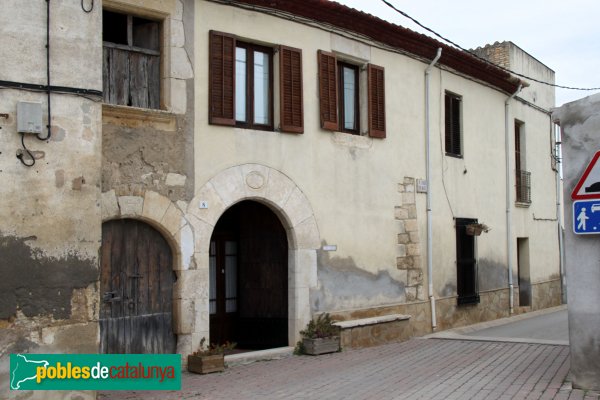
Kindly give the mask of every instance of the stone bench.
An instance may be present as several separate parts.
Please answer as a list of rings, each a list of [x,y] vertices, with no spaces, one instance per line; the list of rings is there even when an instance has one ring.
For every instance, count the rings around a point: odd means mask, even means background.
[[[355,348],[368,347],[387,343],[403,341],[408,339],[412,336],[409,324],[410,315],[398,314],[390,314],[381,316],[335,322],[334,325],[340,327],[341,344],[342,348]]]

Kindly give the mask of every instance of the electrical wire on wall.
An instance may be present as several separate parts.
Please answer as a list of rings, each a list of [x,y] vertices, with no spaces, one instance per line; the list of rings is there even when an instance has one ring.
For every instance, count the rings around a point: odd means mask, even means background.
[[[588,88],[565,86],[552,83],[536,79],[526,75],[518,73],[514,71],[492,62],[485,58],[478,55],[436,32],[432,29],[424,25],[420,22],[403,11],[397,8],[387,0],[380,0],[385,4],[396,12],[409,19],[420,27],[424,29],[442,40],[482,61],[504,71],[528,80],[557,88],[564,89],[584,91],[593,91],[600,90],[600,87],[596,87]]]
[[[38,140],[43,141],[48,141],[52,135],[51,123],[52,119],[51,96],[52,92],[58,93],[73,94],[83,97],[93,101],[99,101],[93,97],[102,97],[102,92],[94,90],[66,87],[56,87],[51,85],[51,75],[50,62],[51,58],[50,45],[50,0],[46,0],[46,76],[47,80],[46,85],[37,85],[19,82],[0,81],[0,89],[5,88],[17,88],[21,90],[38,91],[42,91],[46,93],[47,97],[47,134],[43,137],[39,132],[35,135]],[[25,145],[25,133],[21,133],[21,139],[22,149],[18,151],[16,157],[20,160],[22,164],[28,167],[35,165],[35,158],[31,151]],[[86,8],[83,0],[81,0],[81,8],[86,13],[92,12],[94,7],[94,0],[89,0],[89,6]],[[27,158],[31,161],[26,162]]]
[[[22,164],[28,167],[32,167],[36,163],[35,158],[33,154],[31,152],[26,146],[24,140],[25,133],[21,132],[20,133],[21,137],[21,141],[23,149],[18,151],[16,157],[20,160]],[[26,153],[31,161],[27,163],[24,159],[24,153]]]

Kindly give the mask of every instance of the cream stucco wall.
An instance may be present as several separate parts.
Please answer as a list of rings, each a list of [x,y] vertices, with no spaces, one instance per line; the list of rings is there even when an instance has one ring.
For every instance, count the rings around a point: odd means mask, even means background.
[[[337,252],[318,251],[319,282],[312,292],[311,305],[315,311],[350,309],[405,302],[406,271],[396,268],[398,223],[394,218],[394,208],[403,202],[397,186],[406,177],[425,178],[424,101],[424,62],[380,48],[372,43],[350,39],[339,34],[257,12],[205,1],[200,3],[196,17],[196,87],[195,180],[197,189],[225,168],[246,163],[262,163],[287,175],[305,195],[313,209],[322,244],[337,245]],[[481,285],[488,289],[507,288],[504,122],[504,103],[508,95],[448,71],[435,68],[431,78],[432,168],[434,292],[437,297],[456,296],[456,249],[453,217],[477,218],[493,229],[476,240]],[[296,135],[208,125],[208,33],[210,29],[234,34],[242,40],[275,46],[280,44],[303,49],[304,134]],[[339,57],[385,67],[387,139],[374,139],[324,131],[319,124],[317,69],[317,50],[334,51]],[[555,173],[551,170],[549,116],[514,99],[510,107],[511,167],[511,192],[514,192],[514,118],[526,122],[527,166],[532,173],[533,203],[527,208],[516,208],[512,201],[514,250],[517,237],[530,237],[532,281],[545,281],[558,275],[558,252],[555,223],[546,220],[555,218]],[[443,155],[444,115],[444,94],[446,90],[463,96],[463,159]],[[416,251],[420,253],[421,267],[425,275],[425,194],[416,193],[416,206],[420,243]],[[275,84],[274,103],[278,104],[278,88]],[[516,249],[513,256],[516,280]]]

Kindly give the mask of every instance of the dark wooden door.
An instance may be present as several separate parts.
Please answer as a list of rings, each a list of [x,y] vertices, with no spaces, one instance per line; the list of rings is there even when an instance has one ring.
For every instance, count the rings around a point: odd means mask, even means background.
[[[288,249],[286,232],[278,218],[268,207],[254,201],[243,201],[229,209],[221,218],[217,224],[211,240],[211,302],[210,337],[213,344],[228,341],[238,342],[238,348],[257,349],[288,346]]]
[[[477,219],[457,218],[456,225],[457,283],[457,301],[458,305],[479,303],[480,299],[478,291],[478,282],[477,267],[475,251],[475,236],[468,235],[466,231],[466,226],[470,224],[477,223]]]
[[[175,276],[172,267],[172,254],[169,245],[160,233],[147,224],[136,220],[125,219],[105,222],[102,227],[101,267],[100,352],[105,353],[151,353],[174,353],[176,349],[176,339],[172,327],[172,293]]]

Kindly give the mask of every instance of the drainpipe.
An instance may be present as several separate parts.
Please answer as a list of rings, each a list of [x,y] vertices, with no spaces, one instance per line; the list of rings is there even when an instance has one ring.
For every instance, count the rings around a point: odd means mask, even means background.
[[[435,57],[425,70],[425,103],[426,113],[425,117],[426,133],[426,178],[427,182],[426,203],[427,227],[427,264],[428,286],[428,290],[431,308],[431,318],[432,332],[437,328],[436,318],[436,311],[434,294],[433,289],[432,245],[432,220],[431,197],[431,182],[430,135],[430,121],[429,98],[429,80],[430,72],[441,56],[442,48],[438,48],[437,53]]]
[[[560,174],[561,168],[561,157],[562,153],[561,149],[562,139],[562,135],[561,128],[559,128],[555,131],[553,131],[555,139],[556,174],[556,189],[557,207],[556,214],[557,212],[559,247],[559,262],[561,278],[561,289],[562,296],[561,300],[562,304],[567,304],[567,289],[565,268],[564,259],[564,242],[562,225],[563,225],[562,217],[561,188],[560,182],[561,178]]]
[[[505,139],[506,185],[506,230],[507,250],[508,272],[509,294],[509,313],[514,314],[513,272],[512,249],[512,226],[511,203],[511,193],[510,176],[511,172],[510,163],[510,154],[509,119],[509,102],[521,91],[524,82],[520,82],[517,90],[505,100]]]

